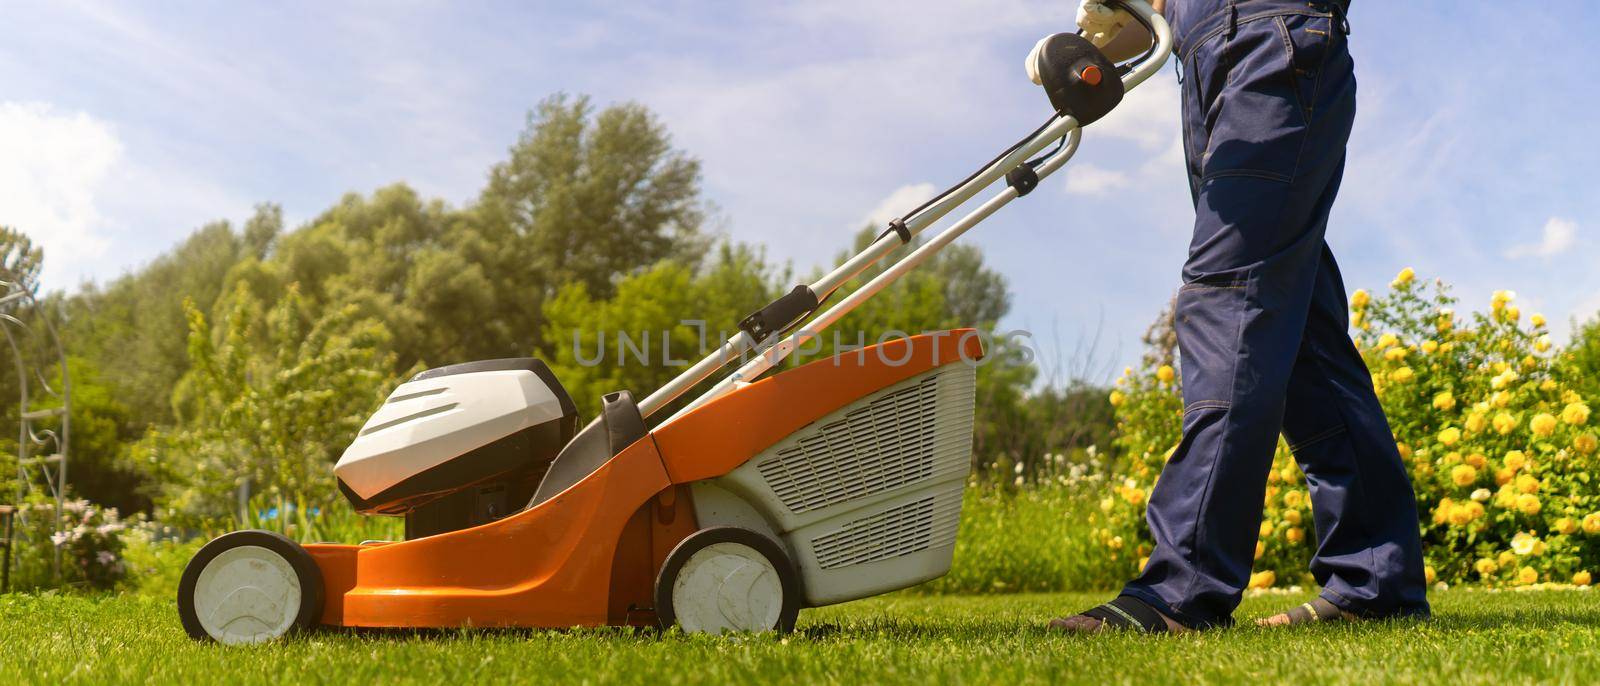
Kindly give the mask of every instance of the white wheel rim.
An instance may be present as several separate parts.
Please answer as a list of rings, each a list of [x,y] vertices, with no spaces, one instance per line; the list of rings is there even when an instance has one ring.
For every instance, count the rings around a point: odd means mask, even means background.
[[[298,576],[290,562],[276,552],[260,546],[247,545],[228,549],[211,560],[202,570],[195,585],[193,601],[196,616],[206,632],[221,644],[239,644],[263,642],[283,635],[292,627],[300,608],[302,592]]]
[[[672,587],[672,606],[676,621],[684,631],[717,634],[727,631],[758,632],[776,630],[783,607],[783,587],[777,570],[767,558],[755,549],[738,543],[724,542],[711,545],[693,553],[679,571]]]

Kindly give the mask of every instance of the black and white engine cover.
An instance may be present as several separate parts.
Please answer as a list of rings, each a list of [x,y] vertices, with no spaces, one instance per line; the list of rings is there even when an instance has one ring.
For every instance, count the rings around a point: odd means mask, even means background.
[[[517,484],[527,483],[528,497],[550,462],[576,432],[577,410],[569,395],[543,362],[529,357],[466,363],[424,371],[396,388],[339,459],[334,469],[340,488],[361,513],[406,514],[431,502],[476,486],[495,483],[512,489],[513,493],[501,495],[500,513],[489,513],[489,518],[505,515],[508,508],[515,508]]]

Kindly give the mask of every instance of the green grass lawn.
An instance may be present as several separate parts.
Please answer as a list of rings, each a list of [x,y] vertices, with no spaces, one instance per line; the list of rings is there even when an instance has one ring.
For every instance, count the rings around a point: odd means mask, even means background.
[[[1245,627],[1185,636],[1059,636],[1039,628],[1051,615],[1085,606],[1101,597],[1078,594],[987,596],[892,596],[803,612],[798,632],[790,636],[729,639],[624,632],[615,630],[456,632],[429,635],[325,632],[262,646],[231,648],[188,640],[179,627],[172,603],[138,597],[0,596],[0,684],[77,682],[246,683],[541,683],[586,681],[592,683],[916,683],[1115,682],[1448,683],[1594,682],[1600,673],[1600,593],[1447,591],[1434,594],[1435,619],[1425,622],[1325,626],[1272,630]],[[1248,599],[1238,615],[1241,621],[1303,599],[1298,596],[1264,596]]]

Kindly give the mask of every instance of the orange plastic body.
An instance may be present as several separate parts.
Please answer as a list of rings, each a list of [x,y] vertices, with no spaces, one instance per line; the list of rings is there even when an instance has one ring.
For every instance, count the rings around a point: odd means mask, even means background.
[[[790,434],[842,406],[902,380],[961,359],[978,360],[983,352],[975,331],[964,329],[901,339],[811,363],[740,388],[702,406],[634,443],[587,477],[540,505],[480,526],[403,542],[361,545],[313,544],[305,546],[321,568],[325,591],[324,625],[374,627],[553,627],[652,624],[654,579],[671,549],[697,529],[687,483],[724,475]]]

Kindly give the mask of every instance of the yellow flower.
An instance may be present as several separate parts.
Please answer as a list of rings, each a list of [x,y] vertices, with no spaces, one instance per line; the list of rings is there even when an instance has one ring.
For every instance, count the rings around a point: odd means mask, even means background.
[[[1504,458],[1504,462],[1507,469],[1514,471],[1519,471],[1528,465],[1528,461],[1524,452],[1519,450],[1513,450],[1507,452]]]
[[[1539,359],[1530,354],[1525,356],[1521,361],[1522,368],[1526,371],[1531,371],[1538,367]],[[1546,349],[1548,349],[1548,345],[1546,345]]]
[[[1559,533],[1563,535],[1570,535],[1574,533],[1578,530],[1579,526],[1577,521],[1570,517],[1562,517],[1555,522],[1554,529]]]
[[[1487,465],[1487,458],[1480,453],[1472,453],[1465,458],[1465,462],[1475,468],[1482,469]]]
[[[1504,315],[1507,321],[1516,322],[1520,320],[1520,309],[1515,306],[1511,306],[1504,309]]]
[[[1571,425],[1582,425],[1586,423],[1590,415],[1590,409],[1585,403],[1579,402],[1574,402],[1566,405],[1562,411],[1561,417],[1563,421]]]
[[[1273,532],[1273,525],[1269,522],[1263,521],[1259,527],[1258,532],[1260,537],[1269,537]]]
[[[1463,458],[1459,452],[1451,451],[1444,456],[1441,460],[1442,464],[1448,466],[1455,465],[1461,462]]]
[[[1516,556],[1510,551],[1501,551],[1497,557],[1497,562],[1499,566],[1506,567],[1516,562]]]
[[[1415,271],[1410,267],[1405,267],[1400,271],[1392,282],[1390,287],[1398,289],[1411,283],[1415,277]]]
[[[1258,540],[1255,550],[1254,559],[1258,560],[1263,557],[1266,549],[1265,542]]]
[[[1521,376],[1514,370],[1507,368],[1499,374],[1491,379],[1491,387],[1497,390],[1502,389],[1517,381]]]
[[[1579,393],[1569,389],[1562,393],[1562,402],[1569,403],[1582,402],[1583,398]]]
[[[1138,565],[1139,568],[1142,572],[1147,566],[1149,561],[1149,557],[1145,556],[1140,558]]]
[[[1505,486],[1513,479],[1515,474],[1513,470],[1506,468],[1495,471],[1495,481],[1497,485]]]
[[[1538,573],[1532,568],[1528,566],[1523,566],[1518,572],[1517,582],[1523,585],[1528,585],[1537,582],[1539,577]]]
[[[1157,369],[1156,375],[1159,381],[1163,383],[1171,383],[1175,378],[1175,371],[1173,367],[1169,365],[1163,365]]]
[[[1304,493],[1297,490],[1292,490],[1284,494],[1284,504],[1289,507],[1293,508],[1297,508],[1303,503]]]
[[[1515,486],[1518,491],[1525,494],[1533,494],[1539,491],[1540,483],[1538,479],[1528,474],[1521,474],[1515,480]]]
[[[1452,446],[1460,440],[1461,436],[1461,430],[1455,427],[1451,426],[1440,431],[1437,436],[1438,441],[1445,446]]]
[[[1436,524],[1443,524],[1449,519],[1449,515],[1453,510],[1454,504],[1451,498],[1443,498],[1435,509],[1433,516],[1433,522]]]
[[[1426,340],[1421,345],[1422,351],[1426,354],[1432,354],[1439,349],[1439,345],[1436,341],[1430,340]]]
[[[1600,439],[1591,433],[1585,433],[1576,437],[1573,441],[1573,447],[1581,454],[1587,455],[1593,453],[1600,445]]]
[[[1539,387],[1541,391],[1548,392],[1554,391],[1559,385],[1552,379],[1547,379],[1542,380]]]
[[[1369,293],[1364,289],[1358,289],[1351,295],[1350,302],[1352,309],[1359,310],[1364,309],[1370,302],[1371,298]]]
[[[1486,558],[1481,558],[1474,563],[1474,568],[1480,575],[1485,577],[1493,575],[1498,569],[1498,565],[1494,559]]]
[[[1391,362],[1397,362],[1403,360],[1409,352],[1408,348],[1401,346],[1389,348],[1384,354],[1385,359]]]
[[[1108,547],[1115,549],[1121,549],[1125,543],[1121,536],[1116,536],[1107,542]]]
[[[1542,506],[1537,496],[1526,493],[1517,496],[1515,503],[1518,510],[1524,514],[1530,516],[1538,514],[1541,510]]]
[[[1494,311],[1498,311],[1502,309],[1516,297],[1514,291],[1504,290],[1493,291],[1491,299],[1491,306]]]
[[[1530,430],[1536,435],[1542,437],[1547,437],[1554,433],[1557,426],[1557,421],[1556,417],[1548,413],[1538,413],[1530,421]]]
[[[1120,391],[1112,391],[1109,396],[1109,402],[1114,407],[1120,406],[1126,401],[1126,396]]]
[[[1397,383],[1404,383],[1409,381],[1415,376],[1413,371],[1409,366],[1398,368],[1390,373],[1390,379]]]
[[[1552,342],[1549,335],[1540,335],[1535,341],[1533,346],[1536,351],[1541,353],[1546,352],[1552,347]]]
[[[1593,535],[1594,534],[1600,533],[1600,513],[1590,513],[1583,517],[1581,524],[1584,533]]]
[[[1298,525],[1301,523],[1302,517],[1301,513],[1297,510],[1290,509],[1284,512],[1284,521],[1291,525]]]
[[[1465,422],[1465,427],[1469,433],[1478,433],[1482,431],[1486,428],[1488,421],[1484,414],[1476,412],[1469,415]]]
[[[1526,556],[1535,553],[1539,542],[1537,537],[1525,532],[1519,532],[1513,536],[1511,543],[1511,548],[1514,553],[1519,556]]]
[[[1436,395],[1432,402],[1433,407],[1439,410],[1448,411],[1453,409],[1457,403],[1452,393],[1447,390]]]
[[[1408,460],[1412,457],[1413,453],[1412,449],[1408,445],[1403,442],[1397,442],[1396,447],[1399,454],[1403,460]]]
[[[1508,407],[1512,399],[1511,394],[1502,391],[1492,394],[1490,401],[1494,406],[1502,408]]]
[[[1275,584],[1276,580],[1275,572],[1271,570],[1251,574],[1248,584],[1249,589],[1265,589],[1270,588]]]
[[[1546,318],[1541,313],[1534,313],[1530,318],[1530,323],[1533,327],[1537,328],[1545,326],[1546,322]]]
[[[1456,526],[1464,526],[1474,520],[1481,512],[1473,507],[1482,508],[1478,503],[1468,501],[1452,508],[1446,517],[1449,523]]]
[[[1386,333],[1379,337],[1376,349],[1383,350],[1398,344],[1398,339],[1396,335],[1392,333]]]
[[[1590,586],[1592,579],[1590,572],[1586,571],[1579,571],[1572,576],[1572,583],[1577,586]]]
[[[1434,584],[1437,579],[1436,570],[1431,566],[1425,566],[1425,582],[1429,585]]]
[[[1439,308],[1436,324],[1437,328],[1440,333],[1448,333],[1453,327],[1453,310],[1450,308]]]
[[[1132,505],[1137,506],[1141,505],[1144,501],[1145,497],[1145,491],[1138,488],[1129,488],[1123,490],[1123,496],[1126,501]]]
[[[1470,465],[1462,464],[1454,467],[1451,471],[1451,480],[1458,486],[1466,486],[1470,485],[1476,481],[1478,474],[1476,469]]]
[[[1508,484],[1502,484],[1495,494],[1494,501],[1495,506],[1509,509],[1515,506],[1516,490]],[[1496,476],[1498,481],[1499,475]]]
[[[1493,420],[1493,425],[1496,431],[1503,435],[1508,434],[1515,430],[1519,422],[1515,416],[1507,412],[1502,411],[1496,414]]]
[[[1470,494],[1471,501],[1480,502],[1488,500],[1491,496],[1490,491],[1486,488],[1478,488]]]

